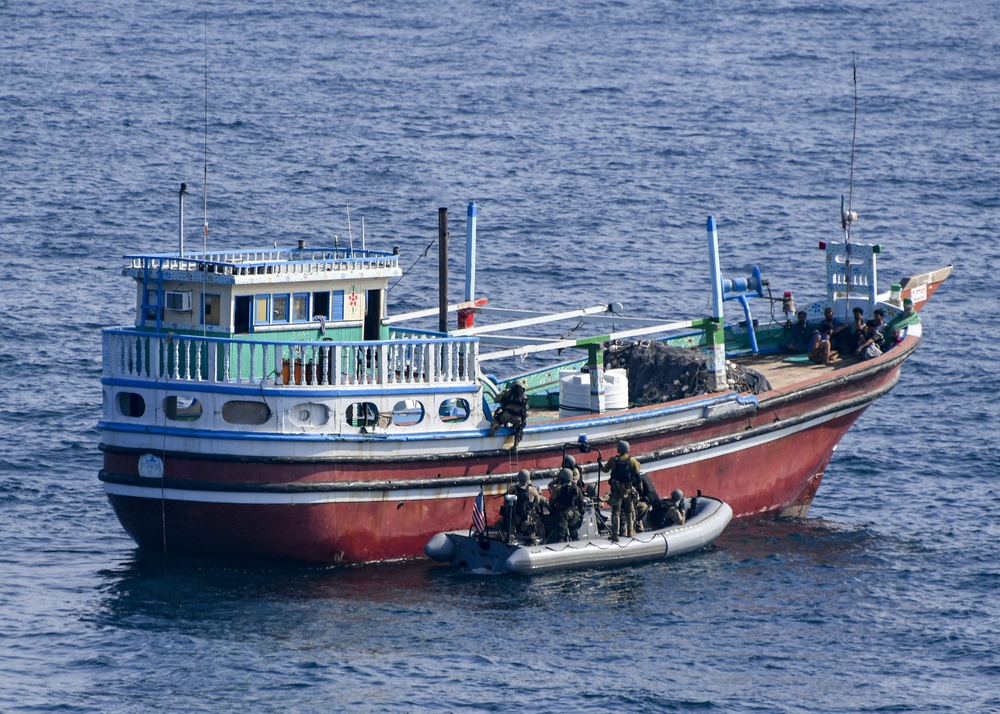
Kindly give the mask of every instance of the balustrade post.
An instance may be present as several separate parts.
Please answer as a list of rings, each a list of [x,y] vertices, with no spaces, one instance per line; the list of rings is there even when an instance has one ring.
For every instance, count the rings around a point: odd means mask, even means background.
[[[180,349],[182,341],[177,335],[173,335],[172,343],[173,365],[172,375],[174,380],[179,380],[181,373],[181,351]]]
[[[386,385],[388,381],[388,348],[385,343],[381,343],[376,347],[377,351],[378,384],[382,386]]]
[[[191,381],[191,366],[194,358],[192,352],[197,344],[194,339],[187,339],[184,343],[185,350],[184,353],[184,369],[183,376],[186,381]]]
[[[161,363],[163,359],[163,338],[158,336],[156,337],[149,337],[147,341],[147,349],[146,360],[148,363],[148,371],[147,376],[153,379],[159,379],[163,374],[161,367]]]
[[[219,343],[215,342],[209,342],[207,350],[207,363],[208,367],[206,372],[208,381],[215,383],[219,380],[218,369],[218,357]]]

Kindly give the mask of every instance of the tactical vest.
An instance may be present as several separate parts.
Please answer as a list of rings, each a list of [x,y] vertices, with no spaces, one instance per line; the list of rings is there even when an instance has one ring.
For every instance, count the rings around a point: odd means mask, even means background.
[[[626,457],[616,456],[616,463],[611,472],[610,480],[618,482],[625,485],[631,485],[633,481],[633,475],[629,467],[631,461],[631,457]]]
[[[516,517],[521,519],[526,518],[530,510],[530,494],[528,489],[522,489],[518,488],[516,491],[516,500],[514,510]]]
[[[577,488],[572,484],[565,484],[560,486],[555,503],[557,510],[562,511],[576,507],[577,503]]]

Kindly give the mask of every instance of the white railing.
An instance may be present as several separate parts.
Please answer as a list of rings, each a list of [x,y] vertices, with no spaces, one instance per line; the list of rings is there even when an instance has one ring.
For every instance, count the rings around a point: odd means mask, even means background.
[[[477,378],[478,341],[474,338],[407,339],[370,342],[252,341],[170,333],[154,334],[128,329],[108,329],[103,332],[104,376],[156,381],[164,380],[234,384],[254,384],[266,381],[278,385],[343,387],[475,383]]]
[[[165,270],[194,272],[199,271],[229,275],[284,274],[313,274],[327,272],[372,271],[397,270],[399,257],[395,254],[372,251],[356,251],[321,249],[264,249],[252,251],[206,253],[193,253],[183,257],[176,255],[126,255],[129,262],[126,273],[137,276],[140,272]]]

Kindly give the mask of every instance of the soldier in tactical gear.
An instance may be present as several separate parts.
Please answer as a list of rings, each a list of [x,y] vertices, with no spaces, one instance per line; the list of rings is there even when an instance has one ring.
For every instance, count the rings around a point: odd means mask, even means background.
[[[585,497],[597,499],[597,492],[594,484],[587,484],[584,482],[582,469],[578,466],[574,457],[569,454],[565,454],[563,460],[563,468],[569,469],[572,473],[572,480],[581,490]]]
[[[578,539],[584,506],[583,495],[578,485],[572,481],[572,472],[567,468],[563,468],[558,475],[559,488],[550,501],[550,506],[558,521],[558,540],[564,542]]]
[[[666,517],[671,522],[667,525],[680,525],[685,523],[687,515],[683,492],[679,489],[675,489],[667,500],[666,509]]]
[[[638,482],[641,468],[638,460],[628,454],[630,447],[627,441],[619,441],[617,445],[618,454],[610,459],[602,470],[610,473],[610,492],[609,501],[612,509],[611,520],[611,541],[617,542],[620,536],[633,537],[635,533],[635,505],[636,495],[635,486]]]
[[[528,413],[528,403],[525,389],[521,380],[515,380],[513,384],[498,396],[498,405],[493,414],[491,426],[489,432],[489,436],[493,436],[501,427],[510,426],[514,429],[515,440],[514,445],[516,449],[522,437],[524,427]]]
[[[637,532],[641,532],[645,529],[643,523],[646,517],[651,511],[654,505],[660,500],[650,477],[644,473],[640,473],[638,483],[636,487],[637,498],[635,503],[636,513],[635,520]]]
[[[521,470],[517,477],[517,484],[508,488],[507,495],[514,495],[513,504],[506,498],[500,510],[501,520],[497,525],[500,532],[505,534],[509,532],[513,536],[520,536],[526,539],[530,544],[536,544],[540,538],[540,512],[542,500],[537,488],[531,484],[529,471]]]

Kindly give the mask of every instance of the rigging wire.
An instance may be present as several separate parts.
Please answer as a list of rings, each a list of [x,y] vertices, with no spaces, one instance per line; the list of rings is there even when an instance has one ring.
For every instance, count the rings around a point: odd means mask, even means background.
[[[386,290],[387,293],[400,283],[419,261],[424,258],[435,244],[438,238],[434,237],[424,250],[402,274],[398,280]]]

